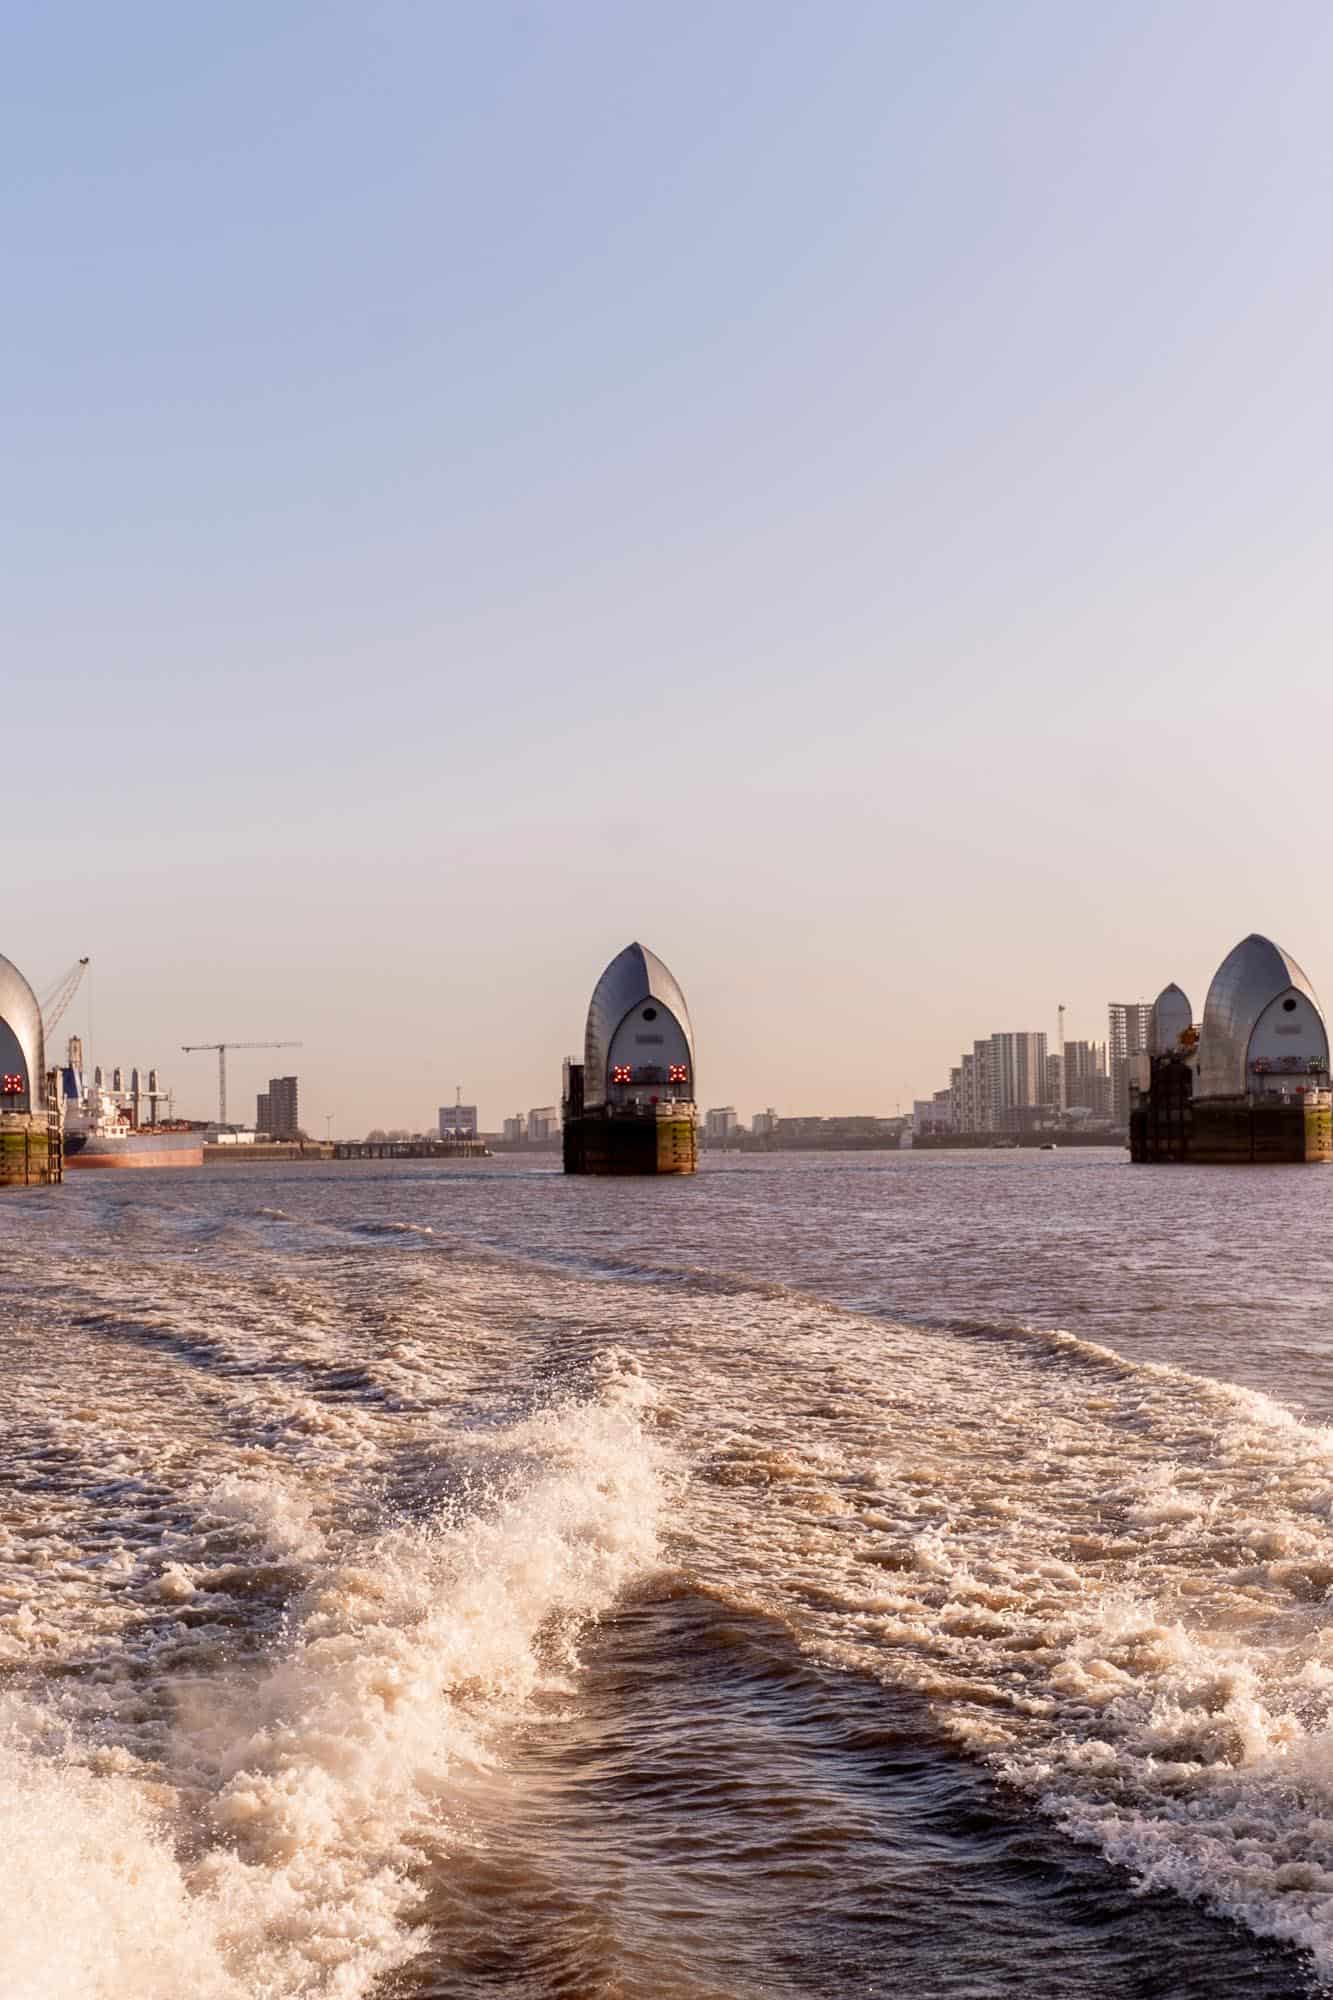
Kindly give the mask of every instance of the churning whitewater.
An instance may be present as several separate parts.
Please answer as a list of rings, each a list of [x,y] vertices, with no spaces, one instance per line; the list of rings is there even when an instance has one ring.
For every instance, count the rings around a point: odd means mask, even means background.
[[[9,1919],[0,1940],[0,1989],[11,1997],[361,1994],[414,1953],[410,1916],[422,1852],[434,1841],[464,1840],[467,1787],[503,1770],[505,1732],[575,1671],[577,1635],[656,1556],[661,1456],[643,1434],[649,1393],[630,1358],[592,1356],[584,1382],[507,1421],[488,1413],[441,1457],[432,1438],[451,1401],[450,1373],[408,1339],[372,1339],[373,1356],[293,1331],[279,1305],[253,1315],[244,1291],[224,1309],[213,1285],[168,1285],[150,1319],[94,1280],[79,1288],[73,1353],[54,1359],[36,1330],[9,1329],[8,1487],[0,1523],[0,1653],[10,1680],[1,1710],[0,1842],[9,1858]],[[190,1300],[210,1327],[168,1329]]]
[[[492,1168],[222,1171],[51,1191],[0,1211],[6,1273],[0,1559],[0,1849],[8,1858],[0,1985],[8,2000],[263,2000],[435,1993],[618,1994],[1310,1993],[1333,1971],[1333,1433],[1295,1408],[1333,1409],[1333,1375],[1304,1238],[1299,1284],[1253,1262],[1273,1331],[1267,1363],[1248,1334],[1244,1369],[1222,1365],[1253,1308],[1233,1263],[1209,1291],[1206,1240],[1129,1234],[1136,1189],[1101,1156],[938,1169],[932,1162],[758,1163],[664,1190]]]

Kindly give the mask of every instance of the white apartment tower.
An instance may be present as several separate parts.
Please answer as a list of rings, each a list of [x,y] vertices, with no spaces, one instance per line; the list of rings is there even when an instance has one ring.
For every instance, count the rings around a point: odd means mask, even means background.
[[[995,1033],[990,1040],[990,1130],[1012,1129],[1020,1122],[1017,1115],[1023,1108],[1040,1106],[1046,1099],[1047,1038],[1044,1032]]]
[[[1065,1042],[1064,1048],[1067,1109],[1084,1110],[1097,1117],[1107,1117],[1110,1107],[1110,1085],[1105,1044],[1082,1040]]]
[[[1111,1110],[1116,1123],[1127,1127],[1129,1116],[1129,1075],[1131,1059],[1150,1050],[1153,1036],[1153,1007],[1147,1002],[1119,1003],[1108,1003],[1108,1053],[1111,1084]]]

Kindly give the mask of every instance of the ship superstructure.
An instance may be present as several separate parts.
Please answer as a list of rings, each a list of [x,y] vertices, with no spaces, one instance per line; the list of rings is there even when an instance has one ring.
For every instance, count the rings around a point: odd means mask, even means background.
[[[583,1061],[566,1060],[564,1078],[564,1167],[570,1174],[690,1174],[698,1166],[694,1036],[684,995],[673,975],[656,955],[637,942],[626,947],[605,969],[594,990],[587,1017]]]

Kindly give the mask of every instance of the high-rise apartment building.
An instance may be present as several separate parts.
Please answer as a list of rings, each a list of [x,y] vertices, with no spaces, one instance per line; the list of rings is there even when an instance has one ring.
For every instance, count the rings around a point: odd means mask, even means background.
[[[998,1032],[975,1044],[949,1072],[948,1087],[914,1103],[913,1120],[916,1130],[1019,1134],[1058,1123],[1064,1110],[1081,1119],[1108,1120],[1111,1116],[1112,1087],[1106,1043],[1066,1040],[1060,1053],[1049,1050],[1045,1031]],[[1149,1046],[1153,1010],[1137,1004],[1112,1008],[1113,1025],[1118,1025],[1122,1068],[1128,1067],[1138,1050]],[[1127,1107],[1127,1083],[1122,1081],[1122,1092]]]
[[[976,1103],[976,1059],[974,1053],[964,1053],[960,1059],[956,1129],[965,1132],[973,1132],[978,1130]]]
[[[972,1054],[972,1077],[971,1108],[973,1121],[966,1129],[981,1131],[992,1129],[992,1097],[991,1086],[992,1052],[989,1040],[974,1042]]]
[[[1064,1046],[1067,1109],[1083,1110],[1098,1118],[1109,1117],[1111,1093],[1106,1044],[1088,1041],[1067,1041]]]
[[[298,1079],[294,1076],[270,1079],[267,1094],[268,1118],[263,1128],[275,1139],[293,1140],[300,1136],[298,1093]],[[265,1103],[261,1096],[259,1104]]]
[[[1108,1047],[1112,1115],[1116,1123],[1127,1127],[1129,1115],[1129,1075],[1131,1059],[1148,1051],[1151,1047],[1152,1027],[1152,1005],[1146,1002],[1120,1003],[1108,1003]]]
[[[1018,1114],[1023,1110],[1044,1104],[1047,1084],[1047,1038],[1044,1032],[995,1033],[990,1039],[990,1121],[988,1129],[1000,1131],[1017,1129],[1022,1122]]]
[[[723,1142],[735,1136],[739,1130],[739,1119],[734,1107],[720,1107],[706,1110],[704,1122],[704,1136],[711,1142]]]
[[[757,1137],[766,1137],[774,1133],[778,1123],[778,1116],[774,1108],[770,1107],[765,1110],[754,1114],[751,1121],[751,1133]]]
[[[270,1094],[266,1092],[257,1095],[255,1124],[257,1132],[268,1134],[270,1132],[272,1111]]]
[[[989,1086],[991,1055],[989,1042],[975,1042],[971,1052],[961,1056],[957,1074],[957,1109],[954,1129],[963,1132],[975,1132],[989,1129],[990,1101]]]

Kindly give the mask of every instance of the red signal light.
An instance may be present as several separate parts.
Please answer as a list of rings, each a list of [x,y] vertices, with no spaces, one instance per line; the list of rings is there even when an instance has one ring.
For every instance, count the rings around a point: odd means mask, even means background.
[[[617,1065],[612,1068],[611,1078],[612,1084],[628,1084],[632,1082],[632,1070],[630,1065]]]
[[[24,1080],[22,1074],[5,1073],[0,1080],[0,1094],[7,1096],[22,1095],[25,1087]]]
[[[674,1064],[669,1066],[668,1081],[672,1083],[688,1083],[688,1071],[686,1066],[681,1064]]]

